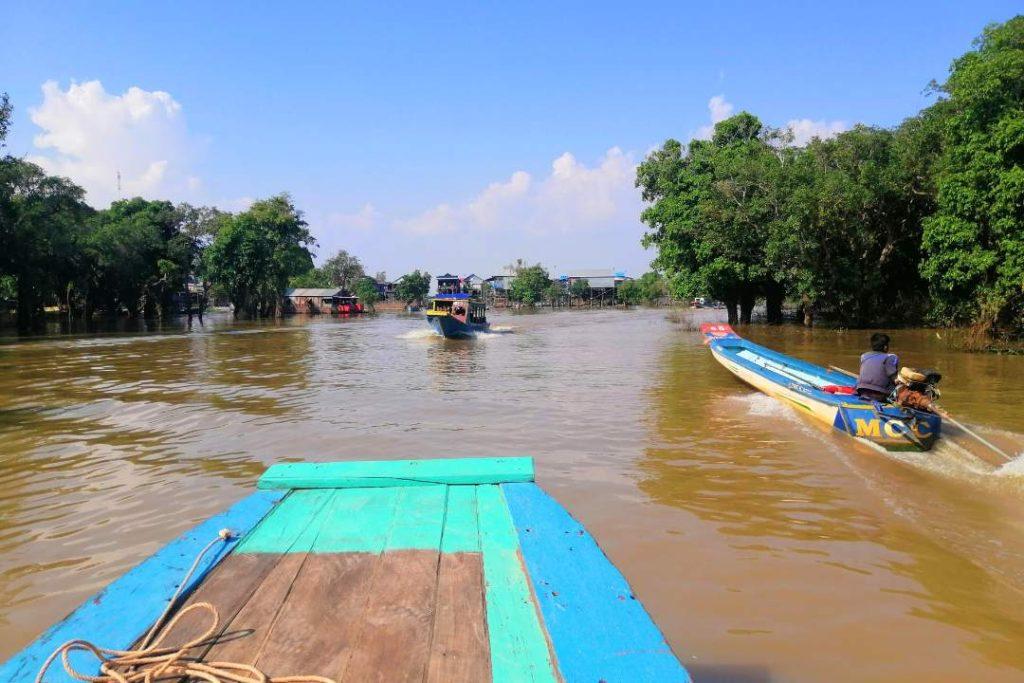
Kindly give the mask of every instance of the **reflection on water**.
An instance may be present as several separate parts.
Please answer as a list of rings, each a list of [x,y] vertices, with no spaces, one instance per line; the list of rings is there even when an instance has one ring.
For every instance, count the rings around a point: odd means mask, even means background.
[[[265,466],[277,460],[534,454],[541,483],[586,523],[627,577],[699,680],[1019,680],[1024,673],[1024,480],[953,449],[925,456],[887,457],[806,419],[737,382],[702,346],[689,315],[675,312],[606,310],[491,316],[499,333],[461,342],[434,337],[420,316],[385,315],[347,320],[324,318],[242,323],[215,316],[203,327],[172,323],[77,336],[0,340],[0,659],[12,653],[87,596],[181,531],[243,496]],[[1022,358],[957,354],[932,331],[898,331],[894,347],[908,363],[937,366],[945,375],[945,403],[954,413],[1008,443],[1024,435]],[[755,340],[814,361],[854,367],[866,333],[786,328],[746,330]]]
[[[472,339],[459,340],[453,339],[445,339],[436,336],[425,339],[427,357],[426,368],[430,374],[433,389],[440,392],[464,392],[475,386],[478,374],[483,367],[483,357],[487,350],[487,345]],[[450,397],[446,400],[459,400]]]

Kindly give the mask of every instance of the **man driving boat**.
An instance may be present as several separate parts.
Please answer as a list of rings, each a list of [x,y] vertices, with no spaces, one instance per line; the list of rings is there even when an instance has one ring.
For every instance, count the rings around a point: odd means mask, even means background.
[[[884,333],[873,333],[870,340],[872,350],[861,355],[860,369],[856,386],[857,393],[862,397],[881,402],[887,401],[895,387],[895,380],[899,367],[899,359],[895,354],[889,353],[890,337]]]

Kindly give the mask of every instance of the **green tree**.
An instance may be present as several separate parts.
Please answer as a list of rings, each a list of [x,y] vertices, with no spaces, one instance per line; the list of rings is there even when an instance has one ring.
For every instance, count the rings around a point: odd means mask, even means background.
[[[418,269],[410,273],[403,276],[396,282],[396,294],[399,299],[407,304],[416,303],[421,303],[427,296],[430,290],[431,279],[431,275],[425,271],[421,273]]]
[[[639,305],[642,301],[642,297],[639,283],[634,280],[628,280],[621,283],[616,290],[616,296],[618,300],[625,304],[632,305]]]
[[[363,277],[355,283],[354,289],[354,293],[359,299],[362,304],[372,310],[374,310],[375,304],[379,299],[379,293],[377,287],[377,281],[371,277]]]
[[[639,279],[623,281],[616,290],[616,297],[624,303],[633,305],[657,303],[667,292],[665,280],[657,273],[652,271],[644,274]]]
[[[205,252],[221,229],[232,220],[231,214],[220,210],[215,207],[193,206],[182,202],[176,208],[179,215],[179,224],[180,232],[187,241],[190,253],[190,261],[189,272],[203,285],[204,307],[211,288],[210,276],[206,271],[206,261],[203,257]]]
[[[918,274],[922,220],[932,206],[929,182],[919,166],[927,156],[918,120],[912,120],[895,130],[858,126],[829,140],[814,140],[804,148],[783,150],[783,162],[765,183],[775,188],[782,211],[778,219],[770,221],[765,249],[767,263],[791,296],[800,299],[806,324],[811,324],[817,314],[850,327],[919,319],[925,307],[925,289]]]
[[[0,279],[3,283],[4,297],[16,298],[18,327],[23,330],[35,327],[42,319],[44,305],[60,303],[71,309],[73,295],[88,269],[87,256],[84,251],[88,218],[92,211],[84,202],[84,191],[69,180],[48,175],[37,165],[9,156],[0,157]],[[13,110],[7,93],[0,93],[0,149],[4,148]]]
[[[570,295],[575,298],[580,299],[586,298],[590,292],[590,282],[586,279],[575,279],[569,285],[568,290]]]
[[[336,255],[325,261],[321,268],[328,278],[331,285],[350,291],[360,279],[366,276],[362,264],[358,258],[344,250],[339,250]]]
[[[331,288],[334,286],[332,281],[330,275],[321,268],[312,268],[304,273],[289,278],[289,287],[296,288]]]
[[[708,296],[725,301],[731,321],[749,322],[756,299],[764,298],[769,322],[781,321],[783,300],[788,296],[801,300],[807,324],[818,314],[849,326],[919,318],[926,304],[916,266],[920,256],[921,222],[933,206],[932,169],[935,163],[939,127],[933,115],[915,117],[894,130],[859,126],[830,140],[814,140],[804,147],[791,146],[791,135],[761,128],[757,118],[744,113],[717,124],[712,141],[693,140],[685,151],[680,143],[670,140],[638,167],[637,182],[650,205],[641,216],[649,228],[643,243],[659,249],[654,265],[666,273],[668,289],[678,298]],[[646,300],[649,295],[638,283],[619,295],[627,300]]]
[[[539,263],[535,265],[520,268],[515,278],[512,279],[509,285],[509,299],[514,302],[528,306],[532,306],[542,300],[551,282],[547,272]]]
[[[768,296],[774,309],[781,311],[782,285],[767,264],[764,250],[771,224],[783,215],[773,187],[765,183],[781,163],[777,131],[765,130],[758,118],[744,112],[716,124],[712,140],[692,140],[687,148],[672,138],[650,155],[638,166],[636,183],[649,205],[640,216],[649,229],[642,240],[645,247],[657,247],[656,267],[668,273],[675,295],[683,299],[704,294],[725,301],[731,322],[749,322],[757,296]]]
[[[559,305],[565,295],[565,289],[560,282],[551,281],[545,292],[545,298],[552,307]]]
[[[92,286],[97,300],[108,312],[115,313],[123,308],[132,316],[162,312],[174,292],[181,291],[192,266],[193,246],[190,238],[179,231],[180,217],[172,203],[164,201],[150,201],[138,197],[119,201],[94,216],[88,246],[94,265]]]
[[[69,303],[70,294],[88,266],[84,246],[88,230],[87,223],[92,211],[84,202],[84,190],[67,179],[49,176],[34,164],[8,156],[0,159],[0,276],[6,276],[15,283],[19,329],[31,329],[41,321],[45,304]]]
[[[282,291],[286,288],[289,278],[309,271],[313,265],[310,250],[315,242],[302,215],[287,194],[281,194],[255,203],[246,211],[236,215],[220,229],[205,255],[207,269],[213,279],[229,297],[234,307],[236,316],[246,315],[251,317],[266,316],[277,312]]]
[[[1003,331],[1024,329],[1024,16],[1018,16],[1003,24],[989,25],[975,42],[975,48],[953,62],[947,82],[933,87],[946,98],[938,103],[943,119],[943,147],[937,178],[937,211],[924,222],[924,257],[920,270],[930,286],[936,319],[948,323],[975,323],[982,330]]]

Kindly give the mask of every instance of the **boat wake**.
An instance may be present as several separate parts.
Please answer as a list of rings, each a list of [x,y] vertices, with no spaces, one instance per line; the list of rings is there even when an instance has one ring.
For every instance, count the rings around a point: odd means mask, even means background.
[[[409,340],[432,339],[438,339],[443,338],[440,334],[430,328],[420,328],[407,331],[401,334],[397,335],[397,339]]]
[[[994,472],[995,476],[1012,477],[1019,477],[1024,478],[1024,454],[1019,454],[1012,460],[998,467]]]
[[[930,451],[924,452],[907,451],[903,452],[888,451],[879,445],[863,439],[857,439],[853,442],[862,444],[880,454],[913,467],[929,471],[944,477],[978,482],[1000,483],[1000,489],[1008,485],[1013,489],[1018,488],[1018,484],[1024,485],[1024,435],[971,425],[970,428],[999,443],[1015,456],[1010,462],[996,463],[990,459],[992,455],[961,432],[949,434],[940,439]],[[728,398],[744,405],[748,414],[760,418],[783,419],[800,427],[799,431],[807,437],[828,442],[833,446],[839,446],[829,435],[818,430],[812,422],[804,419],[797,411],[774,398],[758,392]],[[842,452],[842,448],[830,449]]]
[[[406,340],[434,340],[445,339],[442,335],[430,328],[420,328],[407,331],[396,336],[397,339]],[[488,332],[476,332],[472,334],[472,338],[484,340],[498,338],[514,333],[514,328],[506,326],[500,326],[498,327],[492,327]]]
[[[495,338],[514,333],[514,328],[510,326],[491,326],[489,330],[485,332],[479,332],[475,333],[475,337],[483,339],[491,338]]]
[[[747,410],[750,415],[762,417],[769,416],[781,417],[789,419],[795,422],[799,422],[799,419],[794,411],[775,398],[759,392],[756,392],[741,396],[732,396],[728,397],[744,404]]]
[[[874,444],[866,443],[886,456],[916,468],[922,469],[946,478],[968,482],[980,486],[993,486],[999,489],[1024,493],[1024,453],[1019,448],[1013,451],[1014,457],[1008,462],[994,462],[992,453],[961,434],[953,434],[939,439],[931,450],[926,452],[893,452],[882,449]],[[994,432],[999,430],[984,430],[972,425],[971,428],[977,431]],[[1006,434],[1005,435],[1022,439],[1021,435]]]

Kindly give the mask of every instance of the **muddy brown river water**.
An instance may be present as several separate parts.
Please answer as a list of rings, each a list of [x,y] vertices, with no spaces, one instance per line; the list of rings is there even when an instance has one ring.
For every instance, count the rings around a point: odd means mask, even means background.
[[[321,460],[436,456],[533,455],[540,483],[588,527],[633,586],[696,681],[1024,681],[1024,458],[996,467],[950,441],[925,454],[883,454],[811,421],[735,380],[703,347],[690,313],[664,310],[491,314],[499,333],[466,342],[433,338],[419,316],[382,315],[353,320],[295,318],[259,324],[214,317],[188,331],[183,323],[105,334],[0,340],[0,661],[13,653],[91,594],[182,531],[244,496],[266,466],[283,458]],[[908,364],[937,366],[944,374],[944,405],[956,416],[1015,454],[1024,449],[1024,357],[963,354],[952,349],[946,332],[898,330],[892,347]],[[756,327],[739,331],[756,341],[819,363],[854,367],[867,333]]]

